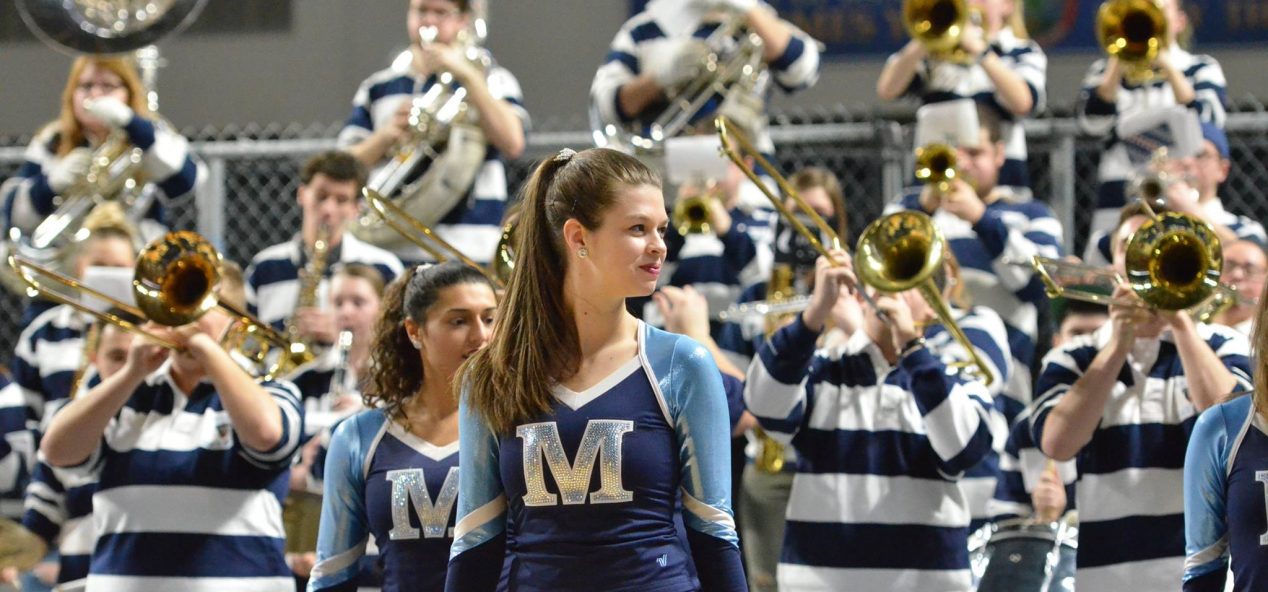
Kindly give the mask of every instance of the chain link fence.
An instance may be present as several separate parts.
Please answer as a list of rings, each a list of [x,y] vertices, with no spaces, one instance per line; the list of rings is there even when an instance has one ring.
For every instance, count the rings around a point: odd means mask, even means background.
[[[300,214],[295,198],[300,166],[312,154],[333,147],[339,125],[318,124],[183,129],[208,171],[206,182],[197,189],[195,198],[169,208],[168,223],[174,229],[198,230],[213,241],[229,259],[245,264],[263,247],[290,239],[298,229]],[[880,214],[885,203],[898,193],[911,174],[911,122],[868,119],[840,109],[791,112],[772,117],[772,132],[776,145],[776,164],[787,173],[812,165],[828,168],[840,178],[846,193],[852,237]],[[1050,204],[1064,224],[1067,251],[1081,254],[1094,202],[1101,143],[1080,134],[1074,121],[1068,118],[1045,118],[1027,123],[1032,185],[1036,197]],[[1268,180],[1268,111],[1254,110],[1231,114],[1227,124],[1234,167],[1222,193],[1227,209],[1261,220],[1268,218],[1268,202],[1264,193]],[[590,145],[589,131],[531,133],[526,154],[509,165],[508,174],[513,195],[539,160],[563,148]],[[17,338],[24,300],[6,291],[0,297],[0,361],[7,361]],[[0,137],[0,182],[14,174],[20,166],[28,137]]]

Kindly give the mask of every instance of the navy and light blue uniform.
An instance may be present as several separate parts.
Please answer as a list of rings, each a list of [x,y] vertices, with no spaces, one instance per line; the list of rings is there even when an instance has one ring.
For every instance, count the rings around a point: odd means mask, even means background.
[[[1042,474],[1047,469],[1050,459],[1045,456],[1034,441],[1030,428],[1030,408],[1017,417],[1009,432],[1004,452],[1000,457],[1000,473],[998,485],[988,507],[988,513],[993,520],[1031,517],[1034,513],[1032,493]],[[1075,461],[1056,462],[1058,475],[1064,485],[1066,496],[1066,511],[1076,509],[1075,484],[1077,477],[1077,467]]]
[[[788,505],[784,545],[777,574],[780,590],[846,591],[851,590],[967,590],[971,584],[967,543],[970,512],[968,501],[957,481],[967,470],[987,457],[992,447],[989,392],[979,381],[961,381],[929,348],[920,348],[891,365],[864,331],[857,331],[845,344],[816,352],[817,335],[798,317],[764,344],[750,367],[745,393],[747,406],[771,437],[797,448],[798,462]]]
[[[508,182],[505,159],[494,145],[488,144],[485,159],[466,198],[455,206],[434,228],[440,237],[476,262],[487,263],[493,256],[502,234],[501,225],[508,197]],[[435,75],[420,77],[411,72],[389,67],[374,73],[361,84],[353,98],[353,110],[338,137],[338,145],[347,147],[363,141],[375,131],[391,124],[393,117],[400,105],[440,83]],[[509,104],[527,131],[531,126],[529,114],[524,105],[520,84],[510,71],[495,62],[487,51],[481,50],[491,63],[486,72],[486,82],[491,96]],[[426,256],[420,248],[396,253],[407,261],[425,260]],[[468,116],[480,117],[476,109],[471,109]]]
[[[917,70],[905,94],[917,97],[923,105],[961,99],[970,99],[994,109],[1011,125],[1004,140],[1006,159],[999,176],[999,184],[1015,188],[1019,195],[1030,196],[1025,134],[1022,120],[1003,107],[993,81],[979,64],[961,64],[925,59]],[[996,55],[1006,67],[1020,76],[1028,88],[1033,102],[1029,117],[1041,112],[1046,108],[1046,82],[1047,58],[1038,43],[1030,39],[1019,39],[1010,28],[1005,27],[999,31],[997,38],[990,43],[988,50]],[[898,59],[895,53],[889,60]]]
[[[718,21],[694,19],[677,10],[677,0],[660,0],[649,3],[646,9],[625,22],[613,40],[603,64],[596,72],[590,91],[591,111],[601,124],[627,128],[636,128],[641,136],[648,134],[650,124],[661,114],[654,108],[637,115],[626,112],[618,102],[620,88],[650,68],[666,62],[666,52],[675,52],[684,40],[694,39],[704,41],[721,26]],[[789,93],[810,87],[818,80],[820,65],[820,53],[817,41],[804,32],[785,22],[792,32],[792,37],[783,54],[768,64],[770,73],[761,77],[753,88],[754,100],[765,100],[771,94],[772,84]],[[774,147],[767,128],[763,125],[756,127],[752,140],[755,147],[764,154],[772,154]],[[712,121],[722,97],[716,97],[699,112],[693,123]],[[730,38],[721,41],[727,46],[713,50],[726,50],[738,43],[738,39]],[[761,8],[770,9],[764,2]]]
[[[377,409],[363,412],[338,424],[326,458],[324,499],[318,547],[318,560],[309,583],[309,591],[351,591],[362,585],[362,559],[371,536],[380,551],[383,591],[443,591],[454,527],[454,508],[458,493],[459,469],[459,442],[437,446],[418,437]]]
[[[1119,209],[1126,203],[1126,185],[1135,172],[1127,145],[1117,134],[1116,125],[1121,118],[1155,109],[1174,106],[1176,102],[1172,86],[1164,79],[1134,86],[1125,80],[1121,83],[1114,104],[1102,100],[1096,92],[1104,77],[1107,61],[1103,57],[1092,64],[1085,77],[1078,103],[1079,123],[1085,132],[1105,139],[1105,149],[1101,156],[1098,173],[1099,184],[1096,209],[1090,232],[1095,233],[1112,229],[1116,224]],[[1228,100],[1225,77],[1220,65],[1212,56],[1192,54],[1174,44],[1167,52],[1172,66],[1182,72],[1195,91],[1195,101],[1185,106],[1195,111],[1202,122],[1209,122],[1222,128],[1225,123]]]
[[[302,238],[298,236],[292,240],[267,247],[255,256],[246,271],[246,295],[249,310],[263,321],[281,330],[287,319],[293,316],[300,289],[299,273],[308,263],[306,250],[302,244]],[[330,262],[371,264],[383,275],[385,282],[390,282],[404,270],[400,260],[388,251],[362,241],[345,231],[338,245],[332,247],[327,256]],[[335,265],[327,265],[318,287],[317,302],[324,308],[330,300],[327,296]]]
[[[1223,592],[1231,559],[1233,590],[1238,592],[1268,589],[1268,443],[1268,425],[1263,416],[1255,411],[1253,397],[1244,396],[1206,410],[1198,419],[1189,442],[1184,472],[1186,551],[1183,590],[1187,592]]]
[[[211,383],[204,380],[187,396],[172,381],[169,362],[148,377],[107,425],[101,444],[83,464],[65,470],[98,477],[99,486],[93,498],[94,523],[97,539],[88,576],[88,589],[97,592],[123,591],[138,592],[178,590],[194,592],[233,590],[292,592],[295,581],[283,557],[284,539],[281,506],[289,485],[289,468],[302,432],[302,411],[296,389],[288,382],[264,382],[261,386],[279,406],[282,437],[272,450],[256,451],[240,443],[219,395]]]
[[[1109,395],[1093,437],[1076,456],[1078,479],[1076,496],[1080,514],[1076,584],[1080,592],[1175,589],[1182,575],[1185,551],[1183,480],[1185,450],[1198,414],[1188,395],[1188,386],[1181,360],[1169,329],[1157,339],[1137,339]],[[1033,440],[1042,444],[1046,418],[1113,338],[1112,326],[1106,325],[1092,335],[1083,336],[1047,354],[1037,385],[1037,397],[1031,422]],[[1225,326],[1198,324],[1198,334],[1235,378],[1238,390],[1250,388],[1249,344],[1244,336]]]
[[[730,504],[731,443],[727,404],[719,372],[706,349],[688,338],[661,331],[639,322],[639,355],[580,394],[556,385],[551,412],[517,427],[514,434],[498,435],[462,400],[459,413],[462,456],[457,524],[446,589],[452,592],[495,590],[505,561],[509,591],[599,590],[617,592],[746,591]],[[678,515],[686,528],[685,538],[680,533]]]
[[[58,574],[57,581],[60,591],[83,590],[89,571],[91,554],[96,543],[96,536],[92,522],[92,498],[97,488],[96,476],[52,467],[41,460],[37,464],[27,491],[22,525],[43,539],[48,548],[57,551]]]
[[[140,116],[134,116],[130,123],[123,129],[132,145],[143,150],[142,169],[157,199],[146,214],[147,218],[162,223],[162,205],[191,195],[202,170],[192,156],[187,140],[164,122],[157,123]],[[47,171],[61,159],[56,153],[61,133],[57,124],[52,124],[41,130],[27,147],[22,165],[11,182],[7,182],[3,191],[5,227],[17,227],[27,235],[56,208],[55,193],[49,185]],[[89,147],[85,141],[80,147]]]
[[[1061,224],[1047,205],[1038,201],[1014,201],[1005,196],[988,204],[982,217],[975,225],[940,209],[931,216],[941,230],[961,268],[961,276],[973,305],[992,309],[1000,315],[1007,329],[1009,350],[1015,361],[1012,375],[1003,392],[1007,397],[999,400],[1009,426],[1031,399],[1031,366],[1035,357],[1039,310],[1048,306],[1048,300],[1043,283],[1029,263],[1034,255],[1055,258],[1063,256]],[[899,202],[886,208],[887,213],[903,209],[921,211],[919,197],[921,188],[912,188],[906,192]]]

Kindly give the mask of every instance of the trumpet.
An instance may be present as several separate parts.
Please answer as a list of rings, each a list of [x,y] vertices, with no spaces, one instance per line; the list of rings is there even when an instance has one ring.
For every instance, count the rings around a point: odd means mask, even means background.
[[[712,232],[712,226],[710,220],[710,211],[713,203],[722,200],[721,196],[715,184],[711,183],[708,187],[696,195],[678,199],[674,205],[671,218],[673,224],[680,235],[685,236],[689,234],[706,234]]]
[[[1045,285],[1050,297],[1062,297],[1107,305],[1174,311],[1189,309],[1202,304],[1224,288],[1219,283],[1222,265],[1222,252],[1219,237],[1209,223],[1189,215],[1171,212],[1153,217],[1133,233],[1126,246],[1126,278],[1111,270],[1037,256],[1030,263]],[[1128,284],[1139,300],[1116,298],[1107,295],[1119,284]],[[1099,286],[1103,293],[1079,286]]]
[[[455,259],[478,270],[498,288],[505,288],[505,283],[501,277],[491,269],[472,260],[451,244],[440,238],[432,228],[413,217],[399,206],[370,187],[365,187],[362,192],[370,209],[388,226],[397,232],[401,237],[420,248],[438,262]],[[510,229],[505,229],[503,241],[507,241],[506,246],[499,242],[499,254],[510,249],[509,240]]]
[[[944,238],[930,218],[921,212],[899,212],[884,217],[872,223],[860,238],[854,256],[854,269],[860,281],[881,291],[894,292],[917,288],[949,331],[966,351],[983,382],[989,386],[994,382],[994,376],[953,318],[944,300],[931,279],[933,273],[943,265]],[[743,152],[752,157],[758,166],[762,166],[776,183],[830,240],[834,248],[842,248],[841,238],[805,201],[780,172],[755,150],[725,117],[718,117],[715,121],[725,154],[750,178],[789,223],[825,258],[832,259],[820,240],[770,191],[746,162]],[[879,312],[879,308],[866,290],[859,290],[872,310]]]
[[[949,190],[951,182],[958,177],[956,150],[948,144],[938,143],[932,143],[915,150],[915,177],[923,183],[932,185],[940,192],[944,193]]]
[[[1097,11],[1096,30],[1099,43],[1107,55],[1118,58],[1124,69],[1124,78],[1131,84],[1139,85],[1148,83],[1157,79],[1158,73],[1152,64],[1169,39],[1169,25],[1165,13],[1157,0],[1106,0]]]
[[[959,46],[965,31],[970,23],[980,22],[980,14],[975,10],[970,10],[965,0],[903,0],[903,22],[910,36],[924,45],[932,58],[936,60],[964,64],[971,63],[973,58]]]
[[[254,373],[258,380],[270,380],[291,369],[289,356],[282,356],[273,363],[264,361],[273,346],[285,351],[291,348],[285,337],[249,313],[232,304],[218,301],[216,293],[220,280],[218,268],[223,257],[208,241],[193,231],[170,232],[149,244],[138,257],[132,284],[136,305],[123,302],[55,271],[45,268],[11,252],[6,263],[30,289],[60,304],[64,304],[100,320],[113,324],[155,344],[177,351],[184,349],[180,344],[117,315],[96,309],[80,302],[79,297],[90,296],[137,318],[147,319],[164,326],[179,326],[193,322],[212,309],[220,308],[236,320],[233,330],[222,339],[222,347],[249,357],[257,367]],[[258,354],[252,355],[245,351],[248,341],[253,339],[261,345]],[[54,285],[66,289],[70,293],[61,293]],[[40,278],[50,281],[47,285]]]

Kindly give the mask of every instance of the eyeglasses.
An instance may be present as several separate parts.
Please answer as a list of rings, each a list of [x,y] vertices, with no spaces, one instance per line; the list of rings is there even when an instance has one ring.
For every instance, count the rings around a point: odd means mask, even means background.
[[[110,94],[116,92],[125,88],[124,84],[107,82],[83,82],[76,85],[76,91],[88,94],[95,88],[105,94]]]
[[[1223,267],[1223,273],[1228,274],[1239,269],[1244,275],[1252,277],[1263,275],[1268,272],[1268,268],[1250,263],[1236,262],[1225,260]]]

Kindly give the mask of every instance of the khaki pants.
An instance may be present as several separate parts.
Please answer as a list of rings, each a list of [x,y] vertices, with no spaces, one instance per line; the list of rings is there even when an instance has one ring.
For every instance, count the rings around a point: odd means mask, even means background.
[[[743,550],[748,570],[750,592],[777,592],[776,573],[785,531],[786,509],[794,474],[791,466],[778,474],[769,474],[758,470],[751,461],[745,466],[742,476],[742,489],[739,497],[740,513],[740,533]]]

